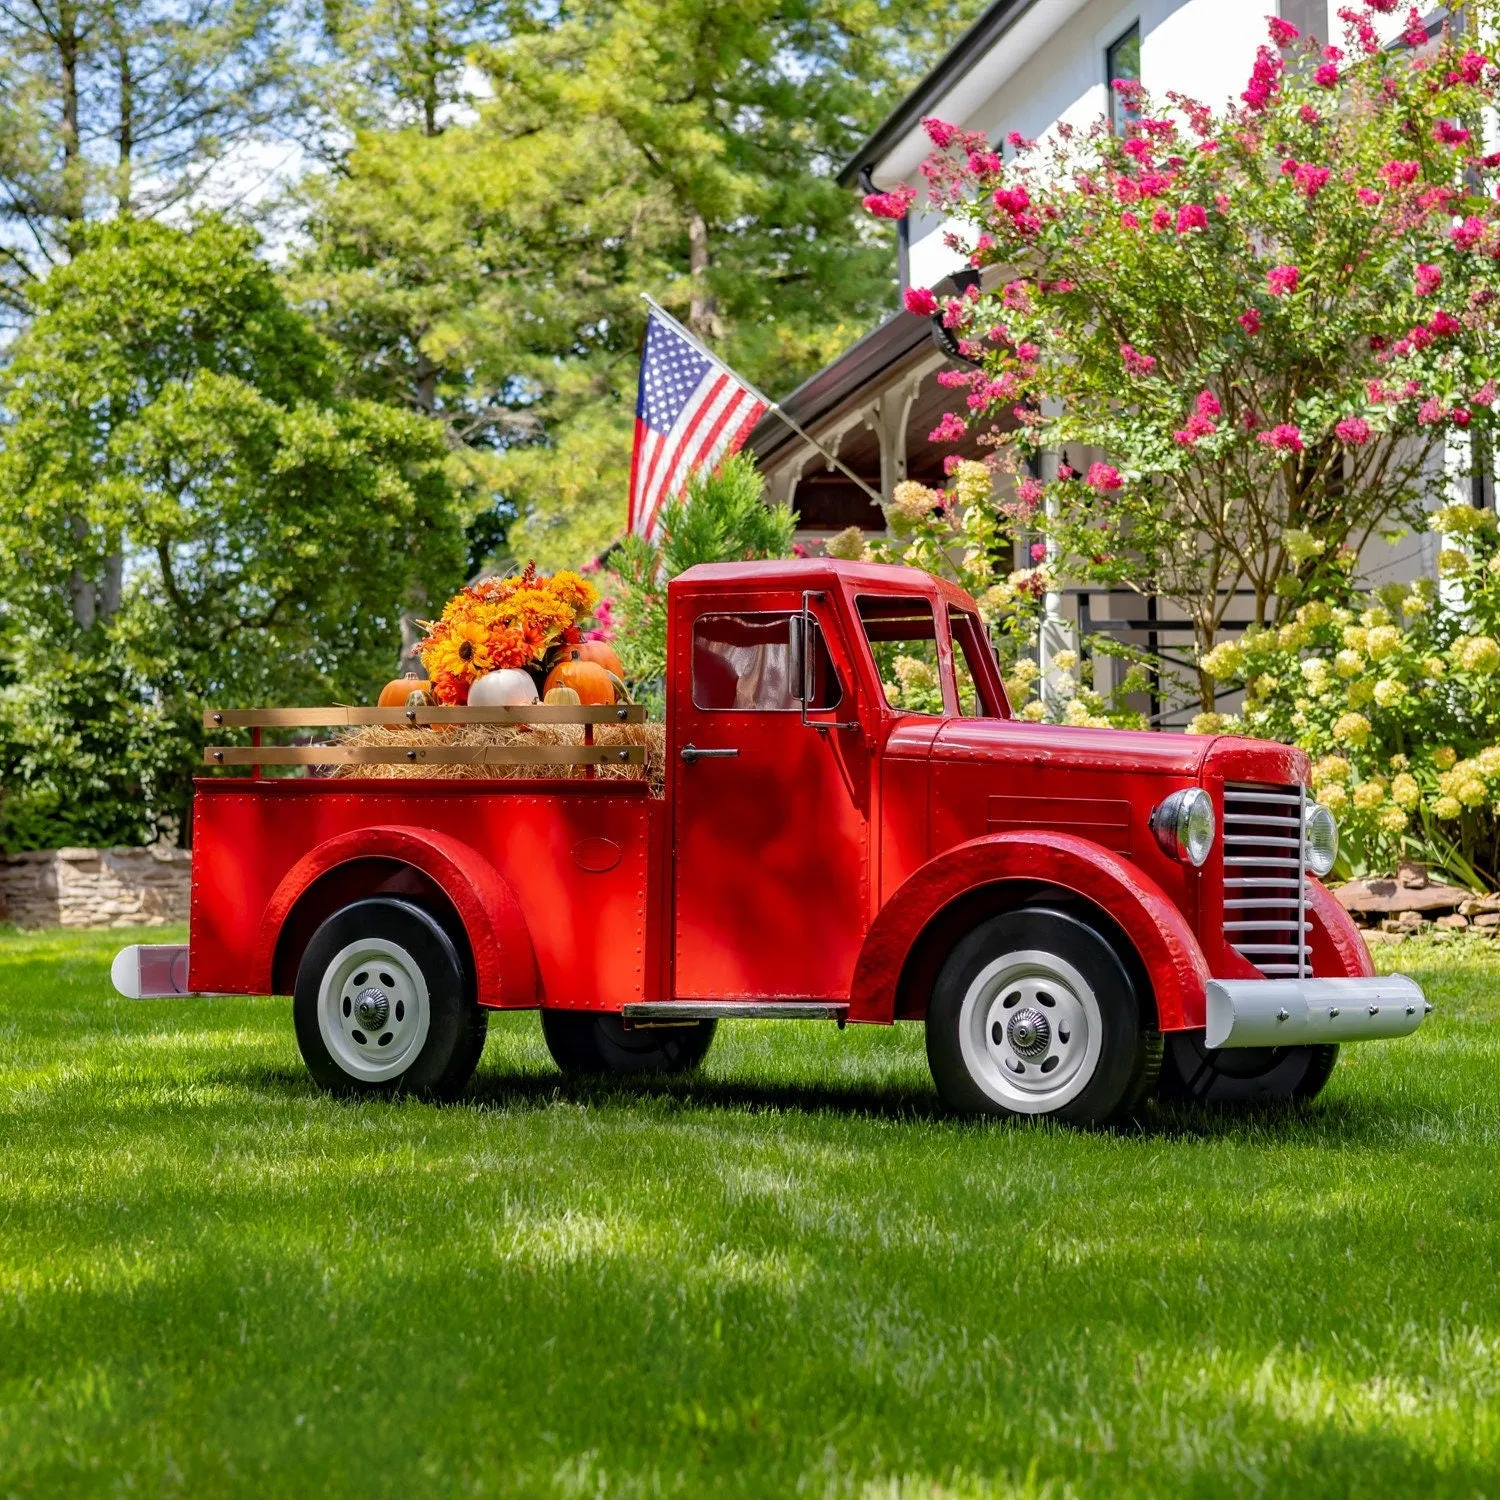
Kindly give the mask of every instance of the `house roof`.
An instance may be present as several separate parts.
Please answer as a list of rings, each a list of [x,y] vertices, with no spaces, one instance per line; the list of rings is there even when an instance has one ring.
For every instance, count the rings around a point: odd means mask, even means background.
[[[894,314],[794,390],[780,405],[802,428],[810,428],[844,404],[852,395],[876,382],[880,376],[932,339],[931,320],[903,311]],[[788,444],[801,441],[793,429],[774,412],[767,412],[752,431],[745,444],[763,463]]]
[[[839,184],[848,188],[857,182],[862,168],[876,164],[932,110],[1034,4],[1037,0],[995,0],[863,144],[838,174]]]

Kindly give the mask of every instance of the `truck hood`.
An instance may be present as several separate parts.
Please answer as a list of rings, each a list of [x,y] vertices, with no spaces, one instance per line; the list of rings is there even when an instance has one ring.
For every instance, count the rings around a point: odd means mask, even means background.
[[[1306,782],[1309,760],[1304,752],[1277,743],[1234,736],[1206,736],[1038,724],[1018,720],[956,719],[945,722],[931,743],[932,758],[957,761],[1025,757],[1035,766],[1069,770],[1103,770],[1152,773],[1198,781],[1211,774],[1220,779],[1291,785]]]

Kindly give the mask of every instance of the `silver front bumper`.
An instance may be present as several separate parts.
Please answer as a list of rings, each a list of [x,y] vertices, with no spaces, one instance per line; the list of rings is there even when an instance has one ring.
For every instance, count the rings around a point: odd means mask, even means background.
[[[1205,1046],[1212,1049],[1341,1043],[1404,1036],[1415,1032],[1431,1008],[1417,984],[1403,975],[1367,978],[1232,980],[1210,980],[1207,985]]]

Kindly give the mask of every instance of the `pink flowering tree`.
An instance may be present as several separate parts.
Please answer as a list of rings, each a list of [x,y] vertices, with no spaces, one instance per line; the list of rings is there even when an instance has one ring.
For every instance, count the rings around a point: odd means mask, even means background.
[[[1118,136],[1103,122],[1085,132],[1062,127],[1044,148],[1013,135],[1008,162],[984,138],[931,119],[925,124],[936,149],[923,168],[929,200],[955,221],[952,239],[986,275],[985,287],[941,304],[922,288],[908,294],[912,310],[940,314],[975,368],[950,378],[959,397],[941,432],[951,439],[979,429],[994,449],[991,464],[1015,479],[1014,520],[1055,540],[1061,572],[1080,581],[1133,588],[1182,604],[1194,624],[1200,656],[1212,649],[1234,589],[1254,591],[1256,620],[1267,624],[1308,593],[1351,545],[1413,523],[1442,470],[1443,452],[1489,432],[1500,371],[1500,154],[1485,155],[1480,112],[1495,103],[1500,71],[1490,58],[1446,32],[1430,46],[1412,11],[1405,51],[1382,50],[1368,12],[1394,10],[1393,0],[1345,8],[1342,46],[1326,46],[1274,18],[1242,97],[1223,115],[1176,93],[1158,101],[1124,83],[1131,121]],[[1046,449],[1073,457],[1048,484],[1027,477],[1025,460]],[[915,196],[908,188],[870,200],[872,212],[901,213]],[[1461,6],[1469,22],[1495,19],[1487,1]],[[1200,690],[1211,707],[1212,679],[1201,675]]]

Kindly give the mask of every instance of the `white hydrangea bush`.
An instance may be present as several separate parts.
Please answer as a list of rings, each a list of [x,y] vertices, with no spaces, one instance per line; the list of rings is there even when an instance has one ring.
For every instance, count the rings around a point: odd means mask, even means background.
[[[1282,624],[1218,644],[1199,663],[1218,684],[1244,688],[1244,707],[1238,715],[1199,714],[1191,733],[1235,732],[1297,744],[1311,753],[1313,790],[1338,816],[1341,832],[1340,874],[1390,872],[1402,858],[1418,858],[1468,884],[1494,885],[1500,875],[1500,535],[1493,512],[1453,505],[1435,514],[1431,525],[1444,541],[1439,558],[1441,584],[1425,579],[1360,595],[1347,585],[1301,605]]]

